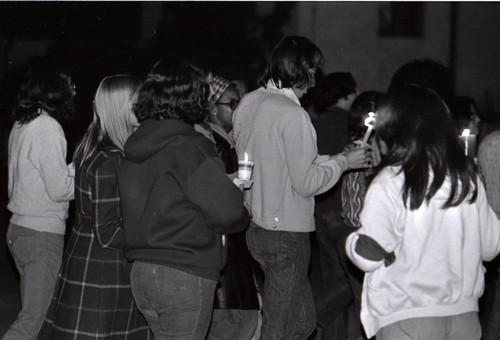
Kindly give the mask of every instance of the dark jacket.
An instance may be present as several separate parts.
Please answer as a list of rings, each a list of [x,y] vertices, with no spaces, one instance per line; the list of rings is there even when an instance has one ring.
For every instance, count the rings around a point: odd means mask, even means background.
[[[193,127],[178,120],[168,119],[166,120],[146,120],[129,138],[125,146],[126,162],[117,170],[124,223],[125,239],[125,254],[129,260],[159,264],[174,268],[213,280],[218,280],[223,266],[223,248],[221,234],[243,231],[249,223],[249,215],[243,204],[243,194],[225,174],[224,167],[213,146],[205,137],[195,131]]]
[[[317,119],[313,121],[317,136],[317,141],[318,153],[322,155],[335,155],[343,152],[346,145],[350,142],[348,134],[348,126],[349,112],[340,108],[332,107],[320,115]],[[333,210],[338,211],[342,211],[341,192],[341,180],[335,186],[328,191],[315,197],[316,210],[325,211],[329,211]]]

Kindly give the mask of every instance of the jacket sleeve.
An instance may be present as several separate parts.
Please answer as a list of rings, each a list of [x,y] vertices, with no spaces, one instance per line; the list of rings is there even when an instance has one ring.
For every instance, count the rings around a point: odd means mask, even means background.
[[[102,163],[91,180],[92,202],[93,211],[92,218],[92,226],[99,245],[104,248],[109,248],[121,250],[124,246],[124,239],[123,222],[121,213],[117,179],[116,174],[116,169],[121,162],[121,157],[117,152]]]
[[[299,108],[289,118],[288,115],[283,127],[282,136],[283,140],[285,157],[291,180],[293,189],[299,194],[304,197],[311,197],[325,192],[335,185],[342,175],[343,171],[347,169],[347,162],[344,156],[339,155],[334,157],[323,158],[317,159],[318,155],[316,143],[316,134],[306,112]]]
[[[66,141],[61,126],[55,126],[56,122],[42,121],[41,125],[34,131],[38,135],[28,157],[38,170],[43,181],[47,193],[51,200],[58,202],[71,201],[74,197],[74,175],[69,167],[66,163]]]
[[[208,228],[216,232],[225,234],[243,231],[249,224],[249,215],[243,203],[243,193],[231,181],[225,173],[222,162],[216,157],[210,157],[205,159],[195,172],[188,178],[182,186],[182,189],[188,200],[200,208],[207,224]]]
[[[373,257],[366,256],[367,251],[362,245],[358,245],[361,234],[373,240],[388,254],[392,253],[402,242],[402,232],[397,225],[401,225],[398,221],[400,218],[399,213],[402,200],[398,197],[390,194],[388,188],[380,182],[374,182],[369,188],[365,197],[363,210],[360,217],[362,227],[357,231],[350,234],[346,240],[345,249],[348,256],[355,265],[365,272],[370,272],[375,270],[384,265],[387,261],[383,258],[374,260]]]

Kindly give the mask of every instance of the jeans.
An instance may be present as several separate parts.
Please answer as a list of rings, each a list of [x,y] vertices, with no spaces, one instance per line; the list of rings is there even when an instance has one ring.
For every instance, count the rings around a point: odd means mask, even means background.
[[[252,255],[261,266],[265,275],[262,310],[263,314],[263,322],[261,330],[261,340],[279,340],[306,339],[314,330],[316,321],[315,308],[308,276],[308,270],[310,255],[309,233],[278,231],[272,231],[266,230],[252,223],[247,232],[247,244]]]
[[[477,312],[471,312],[462,314],[444,317],[433,317],[415,318],[399,321],[382,328],[376,335],[376,340],[479,340],[481,337],[481,329]]]
[[[257,331],[259,315],[259,310],[225,309],[214,309],[210,329],[208,333],[207,340],[250,340]]]
[[[10,223],[8,228],[7,237],[8,246],[20,275],[21,310],[16,320],[4,335],[2,340],[27,340],[36,339],[50,304],[56,283],[62,260],[64,241],[64,236],[59,234],[37,231]]]
[[[155,340],[168,339],[185,340],[190,339],[197,340],[205,338],[210,322],[216,285],[216,281],[204,278],[166,266],[135,261],[133,265],[131,276],[131,286],[133,295],[139,310],[145,317],[150,328],[154,335]]]

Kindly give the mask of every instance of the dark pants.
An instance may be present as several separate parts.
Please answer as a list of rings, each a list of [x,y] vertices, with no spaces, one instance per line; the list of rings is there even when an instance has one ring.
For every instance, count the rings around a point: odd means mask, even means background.
[[[209,328],[213,305],[216,282],[166,266],[145,263],[135,261],[131,274],[131,286],[133,295],[139,310],[143,313],[153,333],[156,340],[164,339],[193,340],[204,339]]]
[[[252,255],[262,267],[265,276],[263,296],[263,321],[260,340],[282,340],[305,339],[314,331],[316,318],[311,289],[308,277],[308,270],[310,255],[309,233],[278,231],[269,231],[253,224],[247,231],[247,244]]]

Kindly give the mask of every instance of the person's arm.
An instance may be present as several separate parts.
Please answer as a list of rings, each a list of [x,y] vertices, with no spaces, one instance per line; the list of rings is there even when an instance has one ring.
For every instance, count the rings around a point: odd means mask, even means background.
[[[182,189],[185,194],[187,199],[195,205],[200,208],[208,227],[215,232],[226,234],[239,232],[244,230],[249,225],[249,214],[243,203],[243,194],[237,186],[236,187],[225,173],[222,162],[214,154],[214,157],[208,157],[182,185]]]
[[[480,221],[479,225],[480,229],[481,245],[481,255],[483,261],[491,261],[500,253],[500,221],[495,213],[488,203],[486,194],[482,183],[479,183],[477,202],[479,209],[479,214]]]
[[[402,240],[402,231],[398,229],[398,221],[401,217],[402,209],[402,201],[400,196],[396,195],[385,185],[379,181],[373,183],[368,190],[364,202],[364,207],[360,217],[362,227],[357,231],[350,234],[347,239],[345,247],[347,255],[355,265],[365,272],[370,272],[375,270],[384,265],[389,266],[394,260],[393,252],[400,244]]]
[[[116,170],[121,163],[122,159],[121,154],[115,153],[103,162],[97,170],[91,181],[92,203],[93,212],[92,217],[92,227],[99,245],[104,248],[109,248],[121,250],[124,246],[124,236],[122,215],[121,213],[118,186],[116,175]]]
[[[63,202],[72,200],[74,197],[74,173],[72,177],[71,168],[66,164],[66,140],[62,128],[55,126],[56,122],[50,122],[42,121],[42,125],[32,132],[37,134],[30,153],[28,157],[32,163],[39,172],[45,186],[46,191],[50,199],[56,202]]]
[[[282,136],[284,148],[285,157],[293,188],[296,192],[305,197],[311,197],[322,193],[328,190],[336,184],[343,172],[347,167],[347,161],[340,156],[336,158],[329,157],[317,159],[318,154],[316,144],[316,137],[314,129],[310,121],[305,117],[306,113],[298,111],[292,115],[287,116],[283,126]]]

